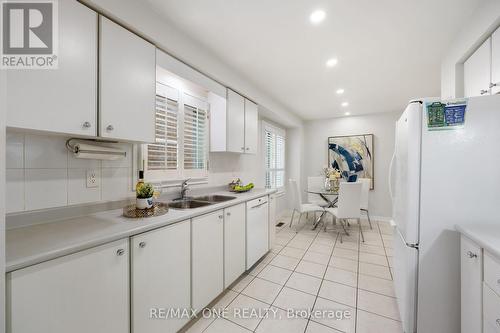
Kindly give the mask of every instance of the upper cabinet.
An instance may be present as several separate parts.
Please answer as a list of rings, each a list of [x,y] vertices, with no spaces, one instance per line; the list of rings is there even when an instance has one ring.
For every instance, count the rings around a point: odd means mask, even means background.
[[[500,27],[464,62],[464,93],[465,97],[472,97],[492,94],[496,94],[500,92]]]
[[[253,154],[257,154],[258,138],[258,105],[249,100],[245,99],[245,144],[245,153]]]
[[[496,94],[500,92],[500,28],[493,33],[491,40],[491,66],[492,64],[491,73],[491,94]]]
[[[155,116],[156,50],[155,46],[106,18],[100,16],[100,49],[99,56],[100,64],[99,69],[100,89],[99,136],[120,140],[144,142],[154,142]]]
[[[488,39],[464,62],[464,91],[466,97],[471,97],[489,94],[489,89],[491,74],[491,39]]]
[[[73,135],[97,136],[97,13],[76,1],[60,1],[58,9],[59,33],[58,69],[24,70],[7,70],[7,127],[55,132]]]
[[[227,88],[227,99],[225,100],[221,97],[215,95],[209,96],[210,110],[211,119],[210,123],[211,129],[211,134],[210,152],[226,152],[255,154],[257,152],[258,140],[258,105],[235,92]]]

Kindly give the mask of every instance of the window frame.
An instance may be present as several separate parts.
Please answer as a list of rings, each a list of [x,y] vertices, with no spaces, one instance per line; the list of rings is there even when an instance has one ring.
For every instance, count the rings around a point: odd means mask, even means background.
[[[182,180],[187,178],[206,179],[208,178],[209,155],[210,105],[205,97],[199,96],[188,90],[181,87],[177,88],[167,83],[156,81],[156,94],[160,95],[165,94],[167,99],[176,100],[178,105],[177,118],[177,168],[174,170],[148,170],[148,144],[141,145],[141,166],[144,171],[146,180],[154,182],[170,182]],[[184,169],[184,140],[185,106],[186,104],[200,108],[206,107],[206,118],[204,138],[204,159],[205,161],[203,169]]]
[[[286,130],[270,123],[262,120],[262,131],[263,145],[262,152],[263,150],[264,172],[264,183],[266,188],[270,188],[277,189],[279,193],[286,188],[286,173],[287,175],[286,166]],[[281,136],[283,139],[283,168],[267,168],[267,147],[266,132],[269,132],[275,134],[275,136]],[[276,178],[276,171],[283,171],[283,182],[282,186],[276,187],[269,187],[266,180],[268,172],[273,172],[274,170]],[[277,145],[277,141],[275,138],[275,146]],[[276,183],[276,181],[273,182]]]

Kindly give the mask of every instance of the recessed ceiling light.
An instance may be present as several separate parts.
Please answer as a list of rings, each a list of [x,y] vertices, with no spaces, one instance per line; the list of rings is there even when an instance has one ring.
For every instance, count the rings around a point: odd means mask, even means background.
[[[345,116],[349,116],[350,114],[350,112],[345,112],[344,114]]]
[[[346,107],[350,104],[348,102],[344,102],[340,105],[342,105],[342,107]]]
[[[327,59],[326,66],[329,67],[334,67],[336,64],[337,66],[338,60],[337,58],[332,58],[328,60]]]
[[[339,89],[335,92],[338,94],[339,94],[339,95],[344,93],[346,91],[343,89]]]
[[[316,25],[323,21],[325,19],[326,15],[326,13],[322,10],[316,10],[312,12],[310,16],[310,21],[311,23]]]

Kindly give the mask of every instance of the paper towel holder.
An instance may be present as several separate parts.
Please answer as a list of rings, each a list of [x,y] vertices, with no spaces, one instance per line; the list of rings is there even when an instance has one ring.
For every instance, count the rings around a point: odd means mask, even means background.
[[[66,148],[73,153],[74,157],[78,158],[89,159],[112,160],[117,160],[126,157],[126,151],[114,148],[102,146],[95,143],[118,143],[115,141],[108,141],[92,139],[93,140],[85,139],[70,138],[66,142]]]

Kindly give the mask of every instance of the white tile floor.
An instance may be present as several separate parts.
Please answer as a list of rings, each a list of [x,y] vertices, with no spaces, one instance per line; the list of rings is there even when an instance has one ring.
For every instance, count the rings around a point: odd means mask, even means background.
[[[338,236],[338,232],[329,225],[329,231],[318,230],[312,231],[310,222],[288,228],[289,216],[283,216],[285,225],[277,229],[276,245],[269,254],[234,284],[213,307],[219,309],[228,309],[227,316],[207,319],[201,318],[188,329],[187,333],[236,333],[240,332],[275,333],[340,333],[402,333],[392,280],[392,230],[388,224],[373,222],[373,230],[369,229],[367,222],[363,222],[365,243],[361,242],[356,226],[352,224],[349,237],[343,237],[343,244]],[[293,318],[287,318],[287,309],[342,310],[349,310],[352,317],[344,319],[312,317],[306,312],[301,312]],[[233,315],[233,310],[242,308],[271,311],[280,317],[242,319]]]

